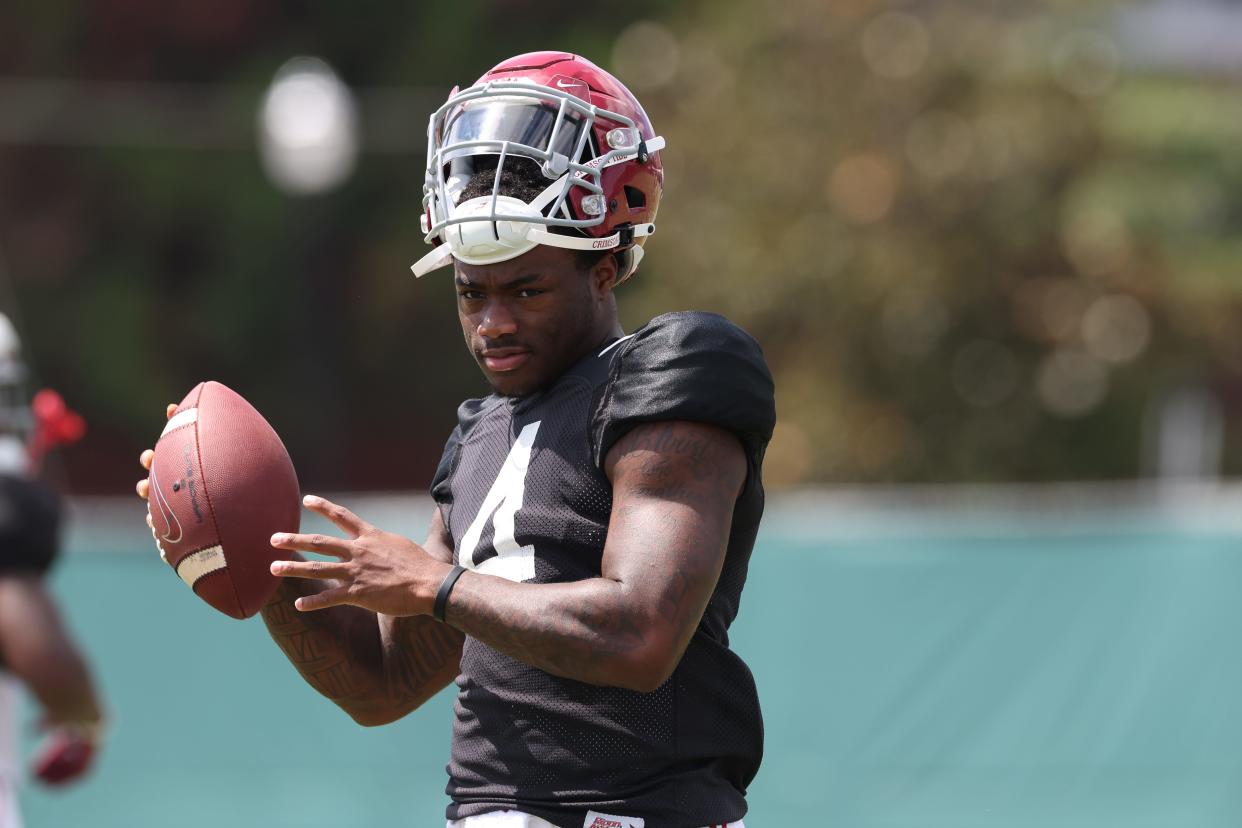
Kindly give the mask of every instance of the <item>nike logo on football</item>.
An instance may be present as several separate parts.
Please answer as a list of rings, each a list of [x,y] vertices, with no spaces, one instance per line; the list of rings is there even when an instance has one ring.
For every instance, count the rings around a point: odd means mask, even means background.
[[[164,495],[154,468],[152,468],[150,474],[150,484],[151,490],[155,497],[165,528],[159,533],[162,540],[172,543],[179,543],[183,536],[182,527],[174,511]],[[157,543],[163,556],[164,551],[157,538]],[[156,529],[153,525],[153,534]]]

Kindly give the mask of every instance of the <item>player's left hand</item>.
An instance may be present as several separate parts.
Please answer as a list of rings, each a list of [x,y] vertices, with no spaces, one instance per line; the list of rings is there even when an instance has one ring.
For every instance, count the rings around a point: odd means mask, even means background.
[[[329,561],[274,561],[270,571],[277,576],[328,581],[323,591],[297,598],[294,606],[302,612],[349,604],[390,616],[430,614],[435,591],[443,577],[452,569],[449,565],[434,559],[420,546],[409,539],[374,527],[344,507],[317,496],[309,495],[302,501],[307,508],[329,519],[347,535],[343,538],[317,534],[276,533],[271,539],[272,546],[281,550],[314,552],[336,558]]]

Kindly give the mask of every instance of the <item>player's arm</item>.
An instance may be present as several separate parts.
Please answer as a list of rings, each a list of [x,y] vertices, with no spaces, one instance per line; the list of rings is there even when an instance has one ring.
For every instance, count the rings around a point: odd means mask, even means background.
[[[0,576],[0,662],[31,690],[43,708],[48,725],[68,725],[97,728],[102,720],[101,706],[86,662],[67,631],[57,607],[38,575]]]
[[[607,453],[605,469],[613,484],[613,507],[599,578],[564,584],[522,584],[471,572],[463,573],[451,596],[445,618],[453,626],[524,662],[555,674],[586,682],[650,692],[672,674],[701,619],[722,569],[735,502],[746,479],[747,464],[741,443],[732,433],[713,426],[680,421],[638,425],[619,439]]]
[[[569,583],[529,585],[471,571],[460,575],[445,616],[449,625],[520,660],[551,673],[588,683],[649,691],[663,683],[673,672],[698,624],[722,569],[735,503],[748,473],[742,444],[730,431],[687,421],[637,425],[615,442],[606,457],[605,469],[613,484],[613,508],[599,577]],[[332,519],[350,537],[338,538],[280,533],[272,539],[277,548],[315,551],[337,558],[329,562],[274,562],[273,574],[324,584],[324,588],[297,601],[296,608],[313,614],[351,604],[398,616],[429,614],[438,588],[452,569],[446,560],[424,554],[409,540],[374,528],[343,507],[309,497],[306,505]]]
[[[37,574],[0,576],[0,662],[21,680],[35,695],[43,709],[41,725],[47,733],[32,762],[32,775],[44,784],[59,785],[73,782],[91,769],[102,738],[103,712],[86,661],[69,635],[54,601]]]
[[[392,722],[421,705],[454,679],[459,669],[463,639],[462,633],[427,616],[393,617],[346,604],[318,613],[299,612],[293,604],[299,599],[338,586],[334,582],[305,579],[285,579],[261,612],[270,634],[307,683],[349,713],[360,724],[371,726]],[[451,544],[437,508],[428,539],[422,548],[434,559],[451,563]]]

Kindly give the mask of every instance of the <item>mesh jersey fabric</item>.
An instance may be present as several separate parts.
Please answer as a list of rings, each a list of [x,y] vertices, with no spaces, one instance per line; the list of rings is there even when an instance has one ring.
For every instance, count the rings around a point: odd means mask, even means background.
[[[736,615],[763,506],[760,466],[775,420],[772,380],[756,342],[729,321],[713,314],[691,312],[661,315],[611,349],[587,356],[543,392],[520,398],[492,396],[463,403],[431,488],[454,544],[454,562],[487,569],[489,559],[533,548],[533,574],[523,579],[546,584],[598,577],[612,503],[611,486],[601,467],[608,448],[634,424],[677,419],[709,423],[733,431],[744,445],[750,470],[735,509],[723,570],[700,624],[671,678],[652,693],[597,686],[549,675],[467,636],[457,686],[447,815],[450,820],[506,808],[532,813],[560,826],[579,828],[588,810],[645,818],[650,828],[685,828],[741,819],[745,812],[745,793],[763,754],[762,718],[753,677],[744,662],[729,649],[727,630]],[[505,498],[518,497],[509,543],[498,543],[496,514],[478,516],[485,503],[500,514],[495,488],[507,479]],[[521,435],[534,434],[520,479],[515,486],[506,465]],[[479,539],[469,549],[461,547],[472,526]]]

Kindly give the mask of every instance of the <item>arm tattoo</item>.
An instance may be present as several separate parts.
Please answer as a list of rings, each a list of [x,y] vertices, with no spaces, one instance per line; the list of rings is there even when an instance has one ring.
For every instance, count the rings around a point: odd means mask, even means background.
[[[739,446],[735,438],[697,429],[689,430],[684,423],[657,423],[633,429],[618,442],[612,451],[640,457],[637,492],[649,497],[707,507],[722,500],[728,500],[730,509],[740,490],[745,475],[739,476],[740,465],[726,463]]]
[[[312,591],[299,583],[284,579],[273,596],[260,611],[272,638],[307,682],[320,693],[347,710],[365,701],[368,694],[365,663],[370,661],[372,667],[377,663],[378,649],[374,644],[368,645],[366,636],[356,634],[363,632],[358,615],[349,608],[335,608],[321,614],[300,612],[292,606],[295,599]]]
[[[261,611],[268,633],[309,685],[345,709],[365,699],[365,686],[351,665],[364,656],[349,646],[350,628],[354,622],[353,612],[334,613],[325,612],[323,617],[315,618],[313,613],[298,612],[292,602],[306,592],[289,581],[283,581]]]
[[[349,605],[305,613],[293,607],[294,600],[315,590],[307,582],[284,580],[261,612],[270,635],[310,686],[357,718],[397,718],[432,696],[451,679],[460,656],[461,634],[427,617],[389,619],[388,629],[375,614]]]
[[[457,630],[425,616],[392,619],[386,634],[386,693],[393,704],[402,707],[415,707],[436,692],[456,674],[460,660],[463,637]]]

